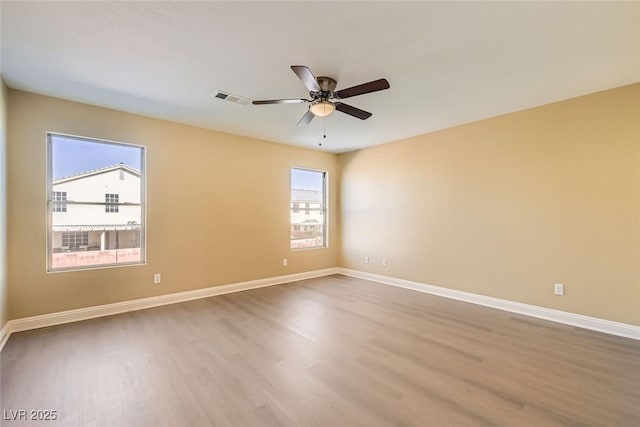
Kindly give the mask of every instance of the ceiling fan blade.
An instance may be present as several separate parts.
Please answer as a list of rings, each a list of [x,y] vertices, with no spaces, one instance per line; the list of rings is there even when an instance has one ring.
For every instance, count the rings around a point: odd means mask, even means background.
[[[308,100],[304,99],[277,99],[275,100],[262,100],[252,101],[253,106],[254,105],[258,105],[277,104],[288,104],[299,103],[308,102]]]
[[[334,97],[338,99],[343,99],[355,96],[373,92],[387,89],[391,88],[389,83],[385,78],[377,80],[344,89],[334,92]]]
[[[321,89],[317,82],[316,78],[308,67],[304,66],[291,66],[292,71],[294,72],[303,83],[308,90],[312,92],[317,92],[321,91]]]
[[[308,110],[302,117],[299,121],[297,125],[297,127],[301,127],[306,125],[309,124],[314,117],[314,114],[310,111],[312,110]]]
[[[336,102],[335,105],[336,110],[349,115],[353,116],[362,120],[365,120],[372,116],[372,113],[359,109],[350,105],[339,102]]]

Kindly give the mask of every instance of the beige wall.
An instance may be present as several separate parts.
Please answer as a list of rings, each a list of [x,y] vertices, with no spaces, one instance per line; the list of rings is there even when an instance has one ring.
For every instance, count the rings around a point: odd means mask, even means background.
[[[7,180],[6,171],[7,168],[6,153],[7,119],[6,115],[7,109],[7,88],[0,75],[0,329],[3,327],[8,319],[8,293],[6,260],[7,262],[7,226],[6,217],[7,207],[6,198],[7,188],[6,184]]]
[[[341,266],[631,324],[640,325],[640,84],[620,88],[461,126],[340,156],[341,178]],[[565,297],[553,296],[554,282],[565,283]],[[371,256],[371,265],[363,264],[363,256]],[[388,267],[381,266],[382,257],[388,257]]]
[[[294,166],[328,170],[330,219],[337,219],[337,156],[330,154],[261,141],[9,89],[8,132],[8,248],[8,279],[11,291],[9,314],[11,319],[158,295],[337,266],[338,246],[338,227],[330,224],[330,248],[296,251],[289,250],[289,167]],[[141,144],[147,146],[147,265],[60,273],[46,273],[45,131],[50,131]],[[153,285],[153,273],[162,273],[162,285]],[[288,267],[282,267],[282,258],[288,258]]]
[[[10,288],[10,302],[0,319],[22,317],[336,266],[352,268],[640,326],[640,85],[629,86],[461,126],[339,156],[246,138],[8,89],[7,149],[8,173],[7,203],[8,231],[8,280],[4,276],[0,256],[0,298],[7,299],[6,282]],[[148,175],[147,266],[45,274],[45,131],[59,132],[146,145]],[[330,190],[330,249],[289,251],[289,166],[329,170]],[[554,282],[565,283],[565,297],[552,296]],[[152,285],[152,274],[163,273],[163,284]],[[0,131],[0,166],[5,145]],[[0,193],[0,227],[5,204]],[[364,265],[362,257],[371,256],[371,264]],[[383,257],[389,258],[387,267],[380,265]],[[290,267],[281,267],[286,256]]]

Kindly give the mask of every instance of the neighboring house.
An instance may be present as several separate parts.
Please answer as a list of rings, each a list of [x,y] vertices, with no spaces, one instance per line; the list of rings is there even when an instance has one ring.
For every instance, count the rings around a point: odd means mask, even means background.
[[[140,247],[141,207],[121,205],[123,203],[141,203],[140,172],[121,163],[117,165],[94,170],[54,180],[52,187],[52,245],[54,253],[135,248]],[[75,204],[71,202],[92,203],[90,204]]]
[[[322,202],[323,192],[314,190],[291,189],[291,248],[302,247],[319,246],[324,245],[323,239],[324,233],[323,227],[325,222],[323,217]]]

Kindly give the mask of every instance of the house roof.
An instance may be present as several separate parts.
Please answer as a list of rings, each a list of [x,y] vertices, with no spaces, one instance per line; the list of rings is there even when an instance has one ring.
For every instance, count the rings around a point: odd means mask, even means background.
[[[322,192],[317,190],[297,189],[291,189],[291,200],[294,202],[307,202],[320,203],[322,200]]]
[[[51,229],[55,232],[62,232],[85,231],[110,231],[115,230],[119,231],[134,230],[141,230],[141,224],[75,224],[73,225],[53,225]]]
[[[137,170],[127,165],[120,163],[120,164],[108,166],[87,171],[79,172],[79,173],[54,179],[53,184],[58,184],[83,178],[110,172],[116,170],[123,170],[128,172],[136,176],[140,177],[140,172]]]

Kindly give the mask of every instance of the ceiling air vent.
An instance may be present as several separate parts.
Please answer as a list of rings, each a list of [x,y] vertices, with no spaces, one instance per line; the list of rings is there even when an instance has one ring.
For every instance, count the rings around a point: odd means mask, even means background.
[[[251,101],[249,99],[218,90],[216,90],[210,97],[226,101],[231,102],[242,105],[248,105]]]

